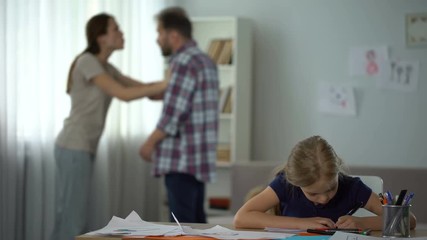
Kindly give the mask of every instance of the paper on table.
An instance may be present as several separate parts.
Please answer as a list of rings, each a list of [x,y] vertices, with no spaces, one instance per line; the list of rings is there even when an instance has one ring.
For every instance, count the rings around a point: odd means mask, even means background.
[[[297,236],[293,236],[287,239],[291,240],[330,240],[331,235],[325,235],[309,236],[301,236],[295,235]]]
[[[269,232],[276,232],[293,233],[297,233],[306,232],[306,230],[296,229],[279,228],[265,227],[267,228],[263,229]]]
[[[198,229],[191,229],[194,231],[193,234],[186,234],[183,236],[148,236],[147,239],[164,240],[168,239],[185,240],[195,240],[218,239],[271,239],[285,239],[289,237],[294,238],[295,236],[291,234],[277,233],[260,232],[244,231],[234,231],[218,225],[209,229],[202,230]],[[122,238],[128,240],[144,240],[144,237],[132,236],[127,236]],[[328,238],[326,238],[318,240],[324,240]],[[183,226],[184,229],[187,226]],[[317,240],[316,238],[312,240]]]
[[[186,235],[195,236],[203,236],[210,237],[218,239],[271,239],[286,238],[295,234],[277,233],[273,233],[257,231],[239,231],[231,230],[227,228],[217,225],[211,228],[202,230],[198,229],[194,229],[190,227],[186,226],[181,226],[178,220],[172,212],[171,213],[174,219],[178,225]]]
[[[184,233],[176,226],[156,224],[144,221],[139,216],[136,212],[132,211],[125,220],[119,217],[113,216],[109,223],[103,228],[92,232],[87,233],[87,235],[135,235],[142,236],[157,235],[161,235],[170,234],[170,236],[182,235]]]
[[[239,231],[233,230],[217,225],[216,226],[209,229],[202,230],[194,229],[193,230],[197,232],[202,236],[206,236],[215,238],[220,239],[283,239],[294,235],[295,234],[283,233],[266,232],[258,231]]]
[[[349,240],[375,240],[380,239],[384,240],[385,239],[402,240],[406,240],[409,238],[390,238],[376,237],[350,233],[338,231],[333,235],[331,236],[330,240],[340,240],[344,239]],[[416,237],[414,238],[410,238],[413,239],[426,239],[426,237]]]
[[[132,212],[125,220],[114,216],[107,225],[107,226],[99,230],[88,233],[88,235],[93,235],[138,236],[177,236],[181,235],[194,236],[202,236],[211,237],[219,239],[280,239],[289,237],[295,234],[254,231],[236,231],[217,225],[208,229],[194,229],[188,226],[176,226],[157,224],[144,221],[140,218],[136,212]]]

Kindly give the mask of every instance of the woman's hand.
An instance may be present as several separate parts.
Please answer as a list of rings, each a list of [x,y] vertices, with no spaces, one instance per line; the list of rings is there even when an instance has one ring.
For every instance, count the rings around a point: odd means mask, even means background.
[[[170,69],[168,69],[165,74],[165,79],[153,84],[159,84],[163,90],[163,92],[155,95],[149,96],[149,99],[152,100],[162,100],[164,96],[164,92],[168,86],[171,76],[172,73]]]

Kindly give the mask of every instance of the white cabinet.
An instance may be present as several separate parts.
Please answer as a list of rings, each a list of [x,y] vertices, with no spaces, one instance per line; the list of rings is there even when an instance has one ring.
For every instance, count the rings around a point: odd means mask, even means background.
[[[251,131],[252,87],[252,34],[250,20],[234,17],[208,17],[206,18],[193,18],[193,37],[196,41],[202,50],[208,51],[212,41],[219,39],[232,39],[232,59],[231,64],[226,64],[218,65],[221,90],[231,86],[231,93],[232,105],[230,113],[221,113],[219,125],[219,147],[228,146],[230,151],[229,161],[218,161],[218,166],[228,166],[234,162],[245,162],[250,160]]]
[[[224,64],[218,65],[220,84],[221,90],[231,86],[231,93],[232,105],[230,113],[221,113],[219,124],[219,148],[226,146],[229,150],[229,161],[217,160],[217,174],[218,178],[217,182],[211,184],[207,184],[206,197],[206,208],[209,220],[213,219],[212,216],[230,215],[229,211],[214,210],[209,208],[208,200],[212,197],[231,197],[231,170],[230,166],[234,163],[248,162],[250,158],[251,143],[252,97],[252,62],[253,38],[250,20],[236,17],[206,17],[201,18],[193,18],[193,37],[200,48],[208,52],[212,41],[219,39],[232,39],[232,59],[230,64]]]

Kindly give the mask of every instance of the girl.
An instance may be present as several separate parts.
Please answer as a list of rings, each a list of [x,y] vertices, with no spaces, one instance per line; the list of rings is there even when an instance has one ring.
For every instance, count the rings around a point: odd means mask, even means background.
[[[123,34],[114,18],[107,14],[98,14],[90,19],[86,26],[87,48],[75,59],[70,68],[68,78],[67,91],[71,98],[71,109],[70,116],[64,121],[64,125],[56,140],[55,153],[56,168],[55,205],[55,226],[51,239],[71,240],[77,235],[86,231],[87,205],[90,182],[97,146],[104,128],[106,117],[112,98],[116,97],[121,100],[128,101],[144,97],[151,97],[155,98],[167,88],[167,81],[150,84],[143,84],[121,74],[108,60],[112,53],[117,50],[123,49],[124,45]]]
[[[235,215],[234,224],[236,228],[259,228],[272,227],[294,229],[323,228],[354,228],[378,230],[382,230],[382,206],[378,196],[358,178],[345,175],[341,171],[342,161],[336,154],[331,146],[321,136],[312,136],[298,143],[293,149],[284,167],[266,189],[243,205]],[[361,203],[364,208],[377,215],[372,217],[358,217],[347,215],[348,212]],[[282,216],[275,216],[264,212],[278,204]],[[411,214],[411,228],[415,227],[415,217]]]

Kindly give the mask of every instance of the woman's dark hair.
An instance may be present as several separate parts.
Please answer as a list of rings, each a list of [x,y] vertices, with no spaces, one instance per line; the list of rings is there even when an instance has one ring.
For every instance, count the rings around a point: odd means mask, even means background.
[[[192,25],[184,9],[183,9],[179,7],[171,7],[163,10],[156,16],[157,21],[162,24],[162,27],[167,30],[175,30],[181,34],[184,37],[188,39],[192,39]]]
[[[87,46],[85,50],[75,58],[69,70],[67,83],[66,92],[69,93],[71,89],[72,85],[71,75],[76,63],[77,58],[82,54],[88,52],[93,54],[97,54],[101,51],[98,43],[97,38],[107,33],[107,31],[109,20],[114,17],[110,15],[105,13],[101,13],[94,16],[87,22],[86,27],[86,32]]]

